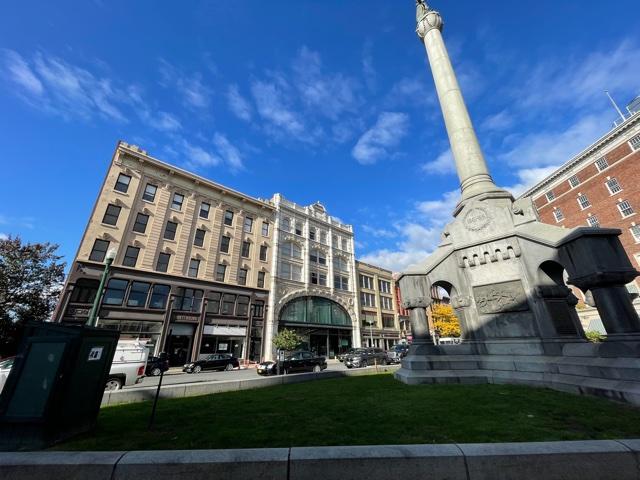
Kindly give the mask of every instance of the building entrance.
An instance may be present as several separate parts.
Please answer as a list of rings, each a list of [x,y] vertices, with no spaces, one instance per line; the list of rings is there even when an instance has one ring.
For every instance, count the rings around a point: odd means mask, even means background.
[[[166,344],[166,351],[168,354],[170,366],[181,366],[188,362],[191,358],[193,343],[194,325],[175,324],[171,326]]]

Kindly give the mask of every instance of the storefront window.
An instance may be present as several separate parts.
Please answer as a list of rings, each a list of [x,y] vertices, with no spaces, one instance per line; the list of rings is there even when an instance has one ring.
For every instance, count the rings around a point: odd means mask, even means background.
[[[149,308],[156,309],[165,309],[166,307],[167,300],[170,290],[170,286],[166,285],[157,284],[153,286],[153,287],[149,304]]]
[[[248,316],[249,304],[249,297],[247,296],[238,296],[237,300],[236,315],[237,316],[246,317]]]
[[[145,307],[147,298],[150,287],[150,283],[133,281],[132,283],[127,302],[127,307]]]
[[[221,294],[218,292],[210,292],[207,297],[208,298],[207,311],[208,313],[217,314],[219,313],[220,307]]]
[[[128,280],[116,279],[110,279],[103,298],[103,304],[110,305],[122,305],[128,284]]]
[[[294,300],[286,305],[283,309],[280,315],[280,320],[285,322],[300,323],[307,323],[333,325],[351,325],[350,317],[343,307],[331,300],[319,297],[307,297]]]
[[[162,322],[122,320],[99,320],[98,326],[105,328],[117,330],[121,331],[121,339],[131,338],[132,339],[147,340],[147,346],[150,352],[154,353],[155,346],[158,342],[162,329]]]
[[[223,294],[222,312],[220,312],[224,315],[233,315],[234,313],[234,309],[235,305],[236,295],[230,294]]]
[[[263,318],[264,314],[264,301],[259,300],[255,300],[252,305],[252,318]]]
[[[70,302],[75,303],[80,303],[89,304],[94,302],[97,291],[99,284],[98,280],[94,280],[82,278],[78,280],[74,286],[71,296]]]
[[[178,288],[178,296],[176,300],[176,310],[185,311],[198,312],[200,309],[203,294],[203,290],[198,290],[187,288]]]

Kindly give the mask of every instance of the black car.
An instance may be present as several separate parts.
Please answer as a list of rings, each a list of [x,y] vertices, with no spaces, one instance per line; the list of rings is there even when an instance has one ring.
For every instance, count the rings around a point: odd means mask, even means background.
[[[357,349],[353,348],[347,351],[340,354],[337,357],[340,362],[344,362],[344,359],[348,356],[354,353],[356,350]]]
[[[347,368],[367,367],[369,365],[387,365],[387,360],[385,352],[379,348],[359,348],[345,357],[344,363]]]
[[[229,371],[239,367],[239,360],[230,354],[211,354],[204,359],[189,363],[184,365],[183,371],[187,373],[198,373],[204,370],[224,370]]]
[[[169,362],[166,356],[162,358],[154,356],[150,356],[147,360],[147,364],[145,370],[145,376],[159,376],[162,372],[166,372],[169,368]]]
[[[286,354],[284,360],[280,360],[276,362],[272,361],[268,361],[260,363],[257,368],[257,373],[261,375],[276,375],[278,372],[278,363],[280,367],[280,373],[285,374],[303,372],[314,372],[318,373],[327,368],[326,358],[322,356],[317,356],[313,353],[308,351],[297,351]]]

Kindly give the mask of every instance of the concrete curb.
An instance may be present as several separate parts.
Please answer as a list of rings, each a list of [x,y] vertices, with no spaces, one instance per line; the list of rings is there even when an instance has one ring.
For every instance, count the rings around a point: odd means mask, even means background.
[[[388,480],[392,478],[418,478],[428,480],[499,480],[503,479],[534,480],[640,480],[640,439],[619,440],[519,443],[310,447],[260,449],[169,451],[0,453],[0,479],[5,480],[73,480],[80,479],[133,480],[187,478],[194,480],[216,479],[235,480],[303,480],[319,478],[326,480],[364,479],[369,480]]]
[[[369,375],[386,372],[393,372],[399,369],[400,365],[390,365],[388,366],[380,366],[377,371],[373,368],[359,369],[344,371],[325,371],[318,373],[308,373],[263,377],[259,377],[256,372],[256,378],[225,381],[215,381],[163,386],[160,391],[160,398],[180,398],[211,394],[248,389],[262,388],[277,385],[297,383],[329,378],[337,378],[347,376],[354,376]],[[157,390],[157,386],[140,387],[116,391],[105,391],[102,400],[102,407],[153,400]]]

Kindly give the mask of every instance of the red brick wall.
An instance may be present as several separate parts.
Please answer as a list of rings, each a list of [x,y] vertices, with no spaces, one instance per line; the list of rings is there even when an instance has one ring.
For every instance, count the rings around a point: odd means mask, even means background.
[[[600,226],[618,228],[622,230],[621,241],[635,268],[640,267],[633,255],[640,253],[640,244],[636,243],[629,229],[634,221],[640,225],[640,150],[633,152],[628,143],[624,143],[605,155],[610,166],[599,173],[593,161],[585,165],[577,174],[581,184],[572,188],[567,180],[552,188],[556,198],[549,203],[545,196],[548,189],[534,199],[542,222],[569,228],[580,226],[588,226],[587,221],[588,213],[597,216]],[[618,199],[629,201],[635,213],[623,219],[617,207]],[[611,196],[605,184],[607,177],[616,178],[623,190]],[[582,211],[577,200],[578,193],[585,194],[592,205]],[[557,223],[553,215],[554,207],[561,209],[565,219]]]

